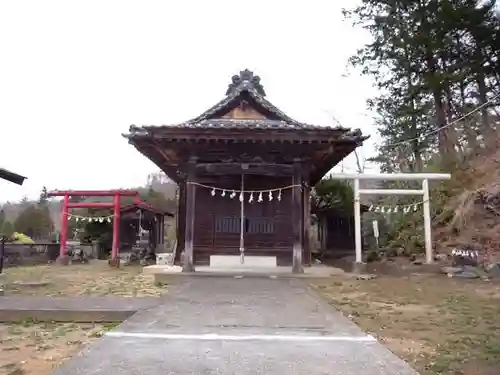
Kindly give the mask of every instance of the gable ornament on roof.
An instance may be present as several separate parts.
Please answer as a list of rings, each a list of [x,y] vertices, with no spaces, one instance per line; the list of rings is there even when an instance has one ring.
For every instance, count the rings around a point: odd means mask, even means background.
[[[241,70],[239,75],[234,75],[232,78],[232,83],[229,84],[225,95],[229,95],[235,91],[239,86],[244,84],[246,85],[250,85],[262,96],[267,96],[262,85],[260,82],[260,77],[256,75],[251,71],[246,69],[242,71]]]

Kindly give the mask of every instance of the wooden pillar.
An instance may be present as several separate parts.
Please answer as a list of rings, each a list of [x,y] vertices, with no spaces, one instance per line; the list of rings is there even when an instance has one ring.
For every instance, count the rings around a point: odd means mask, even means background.
[[[303,273],[302,257],[303,251],[303,220],[302,197],[303,199],[302,190],[302,173],[301,164],[297,163],[294,163],[294,168],[292,196],[292,211],[293,233],[293,258],[292,273]]]
[[[111,254],[111,258],[108,264],[113,267],[119,267],[120,265],[119,253],[120,239],[120,195],[115,193],[113,200],[113,236]]]
[[[148,234],[148,239],[149,245],[155,249],[156,249],[157,241],[157,229],[156,222],[152,227]]]
[[[155,213],[155,226],[157,230],[156,231],[156,248],[159,248],[163,253],[162,243],[163,245],[163,240],[162,240],[164,235],[163,232],[163,226],[164,226],[162,218],[164,216],[156,215]]]
[[[311,251],[310,238],[311,216],[310,187],[306,184],[304,184],[303,193],[302,203],[303,209],[303,264],[310,266],[311,264]]]
[[[161,216],[160,217],[160,234],[161,232],[160,239],[160,244],[163,246],[165,242],[165,216],[163,215]]]
[[[156,243],[156,247],[157,247],[161,245],[161,237],[162,235],[161,230],[162,232],[161,225],[161,221],[159,217],[156,217],[156,221],[155,223],[157,228],[157,232],[156,236],[157,240]]]
[[[186,182],[182,180],[179,184],[178,196],[176,222],[176,237],[175,260],[175,264],[179,264],[181,260],[181,254],[183,253],[185,244],[185,225],[186,221],[185,219],[186,197]]]
[[[69,194],[65,194],[63,200],[62,212],[61,217],[61,228],[59,242],[60,240],[60,249],[59,256],[57,259],[58,263],[66,265],[69,263],[69,258],[66,250],[67,246],[68,232],[69,231],[68,224],[69,208],[68,208],[70,196]]]
[[[188,170],[186,186],[186,210],[185,233],[183,264],[183,272],[194,272],[193,256],[194,244],[194,236],[195,208],[196,186],[194,183],[196,182],[196,162],[191,160],[188,164]]]

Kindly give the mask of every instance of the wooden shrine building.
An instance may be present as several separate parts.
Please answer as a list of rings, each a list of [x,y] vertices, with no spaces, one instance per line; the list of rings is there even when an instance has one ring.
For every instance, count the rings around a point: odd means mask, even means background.
[[[358,147],[366,138],[359,130],[311,125],[292,119],[268,101],[259,77],[247,69],[234,76],[224,98],[214,106],[194,119],[175,125],[149,126],[132,126],[125,136],[133,146],[152,161],[179,185],[178,242],[184,271],[193,271],[196,264],[207,264],[213,255],[238,255],[243,263],[246,256],[275,256],[278,265],[293,265],[293,272],[303,272],[302,266],[311,262],[311,253],[308,238],[310,212],[309,207],[310,187],[314,185],[334,166]]]

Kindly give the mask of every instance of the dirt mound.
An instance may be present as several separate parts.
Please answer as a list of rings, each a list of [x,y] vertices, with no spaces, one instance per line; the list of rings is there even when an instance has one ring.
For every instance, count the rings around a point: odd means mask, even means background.
[[[466,245],[478,249],[485,255],[496,253],[500,256],[500,138],[496,145],[488,150],[482,150],[471,158],[454,173],[447,192],[452,196],[445,205],[446,224],[440,224],[436,230],[436,238],[442,246],[449,248]]]

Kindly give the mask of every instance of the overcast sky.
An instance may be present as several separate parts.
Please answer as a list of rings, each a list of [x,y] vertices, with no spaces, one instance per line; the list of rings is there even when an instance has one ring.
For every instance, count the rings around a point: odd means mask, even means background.
[[[204,0],[160,1],[91,0],[83,1],[1,0],[0,5],[0,166],[29,177],[22,187],[0,180],[0,201],[37,197],[43,185],[51,189],[100,189],[132,187],[145,184],[147,175],[159,169],[128,144],[121,134],[127,132],[130,124],[169,124],[183,121],[196,116],[223,98],[231,76],[248,67],[260,76],[269,100],[292,117],[309,123],[332,124],[332,114],[345,126],[357,128],[375,136],[371,118],[366,112],[365,101],[373,90],[370,81],[354,73],[345,78],[347,58],[366,41],[366,35],[342,20],[341,8],[355,5],[355,0],[270,1]],[[355,169],[354,158],[350,157],[345,164],[347,168]],[[371,152],[372,141],[362,149],[365,156]]]

